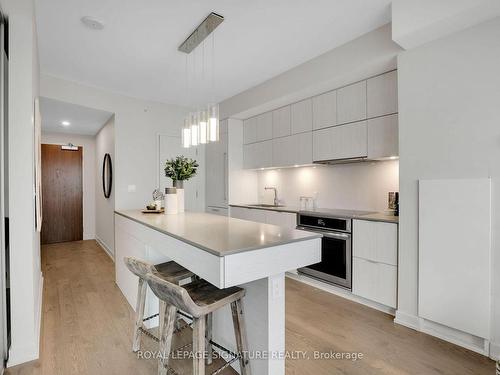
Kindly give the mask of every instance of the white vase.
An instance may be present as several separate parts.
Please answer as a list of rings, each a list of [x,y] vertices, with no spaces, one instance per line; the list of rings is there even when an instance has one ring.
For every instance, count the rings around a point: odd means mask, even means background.
[[[177,181],[173,181],[173,186],[176,188],[177,192],[177,197],[178,203],[177,208],[178,206],[178,212],[181,213],[185,211],[185,192],[183,186],[184,181],[180,180],[175,180]]]
[[[178,213],[178,206],[177,193],[175,188],[166,188],[165,195],[165,209],[164,213],[167,215],[176,214]]]
[[[177,188],[177,198],[178,202],[177,206],[178,208],[178,212],[181,213],[185,211],[185,192],[183,188]]]

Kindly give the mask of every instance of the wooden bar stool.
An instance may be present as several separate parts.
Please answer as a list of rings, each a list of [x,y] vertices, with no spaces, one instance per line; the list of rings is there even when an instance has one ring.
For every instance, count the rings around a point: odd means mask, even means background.
[[[147,288],[147,283],[145,278],[148,273],[154,274],[161,279],[177,285],[182,281],[194,277],[194,274],[175,262],[171,261],[155,265],[138,259],[133,257],[125,257],[124,261],[128,269],[139,278],[138,285],[138,290],[136,306],[136,316],[133,337],[132,351],[136,352],[140,349],[142,333],[144,332],[148,333],[143,326],[144,322],[160,315],[160,331],[163,318],[164,308],[160,302],[160,309],[159,314],[155,314],[149,317],[144,317],[145,304]]]
[[[177,310],[184,311],[193,316],[193,375],[205,375],[205,359],[206,345],[209,350],[207,360],[210,364],[211,352],[211,344],[216,345],[221,349],[228,351],[211,340],[211,313],[229,304],[231,305],[232,315],[237,347],[237,355],[233,360],[239,359],[242,375],[251,375],[248,358],[248,350],[245,326],[242,307],[242,299],[245,294],[245,290],[238,287],[233,287],[225,289],[220,289],[201,279],[197,279],[188,284],[181,286],[164,279],[153,273],[147,273],[146,279],[150,287],[156,296],[165,303],[166,309],[164,316],[164,323],[160,325],[160,356],[158,374],[165,375],[173,372],[169,366],[169,360],[172,350],[172,338]],[[228,364],[215,371],[215,374],[229,365]],[[206,332],[207,319],[209,328]]]

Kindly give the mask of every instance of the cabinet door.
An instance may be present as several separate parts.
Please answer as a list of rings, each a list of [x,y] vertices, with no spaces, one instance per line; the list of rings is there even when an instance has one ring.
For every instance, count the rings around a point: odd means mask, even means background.
[[[398,114],[384,116],[368,120],[367,119],[368,135],[368,158],[373,159],[390,157],[399,155],[398,123]]]
[[[207,206],[223,207],[227,207],[228,177],[227,138],[227,132],[221,132],[219,142],[208,143],[206,146],[206,202]],[[221,121],[221,131],[223,128],[226,121]]]
[[[312,99],[307,99],[300,102],[291,105],[291,133],[294,134],[310,131],[312,130]]]
[[[337,91],[335,90],[317,96],[313,98],[313,129],[320,129],[337,125]]]
[[[286,106],[275,110],[272,112],[273,116],[272,120],[273,124],[273,136],[274,138],[287,136],[291,134],[291,119],[290,106]]]
[[[363,157],[367,157],[367,128],[366,121],[355,123],[319,130],[313,132],[313,160],[318,161],[344,159]]]
[[[362,81],[342,88],[337,90],[337,123],[340,124],[358,121],[366,119],[366,81]]]
[[[357,295],[393,308],[397,307],[397,267],[367,260],[361,258],[353,257],[353,294]]]
[[[367,114],[369,118],[391,114],[398,112],[398,102],[397,79],[397,71],[392,71],[367,80]]]
[[[243,143],[246,144],[252,143],[257,141],[257,124],[256,117],[253,117],[243,121]]]
[[[397,266],[398,252],[398,225],[393,223],[389,223],[361,220],[353,220],[353,256],[377,262],[385,263],[391,265]]]
[[[297,224],[297,215],[294,213],[283,212],[275,211],[266,211],[266,223],[279,226],[289,229],[295,229]]]
[[[272,167],[282,167],[286,166],[310,164],[312,163],[312,132],[306,132],[285,137],[273,139],[273,145],[272,149],[273,153]]]
[[[268,112],[263,114],[256,116],[256,141],[258,142],[272,139],[273,133],[272,112]]]
[[[210,213],[221,216],[228,216],[228,209],[226,208],[217,207],[207,206],[206,211],[208,213]]]
[[[270,167],[272,166],[272,140],[262,142],[258,142],[246,145],[243,146],[243,165],[244,169],[252,169]]]

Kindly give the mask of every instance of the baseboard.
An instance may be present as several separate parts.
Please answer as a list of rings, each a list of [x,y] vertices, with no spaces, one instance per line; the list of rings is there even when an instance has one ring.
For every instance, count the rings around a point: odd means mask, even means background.
[[[419,317],[409,314],[403,312],[397,309],[394,321],[396,323],[415,330],[420,332],[420,322]]]
[[[100,245],[113,262],[115,261],[114,256],[114,252],[97,236],[95,236],[95,238],[96,242]]]
[[[500,361],[500,343],[494,343],[490,342],[490,358],[497,361]]]
[[[353,294],[348,290],[338,287],[304,275],[293,272],[286,272],[286,277],[299,281],[322,290],[350,300],[364,305],[377,310],[394,316],[395,309],[366,299]]]
[[[36,354],[37,354],[37,358],[39,357],[39,353],[41,333],[42,322],[43,300],[43,292],[44,278],[42,273],[40,272],[39,294],[39,299],[37,315],[37,319],[35,323],[35,326],[37,338],[37,346],[38,350]]]

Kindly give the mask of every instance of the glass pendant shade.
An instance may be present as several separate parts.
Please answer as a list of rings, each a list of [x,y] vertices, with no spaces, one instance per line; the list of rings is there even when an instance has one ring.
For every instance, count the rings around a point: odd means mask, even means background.
[[[215,142],[219,140],[219,120],[218,105],[216,104],[214,105],[210,105],[208,109],[208,130],[209,132],[208,137],[210,142]]]
[[[189,148],[191,144],[191,134],[190,119],[186,118],[184,121],[184,125],[182,129],[182,146],[185,148]]]
[[[207,111],[203,110],[199,112],[199,142],[200,144],[204,144],[208,143],[208,130],[209,132],[208,125],[208,120]]]
[[[199,143],[199,128],[198,121],[197,117],[198,117],[196,113],[192,113],[190,117],[191,117],[191,145],[196,147]]]

